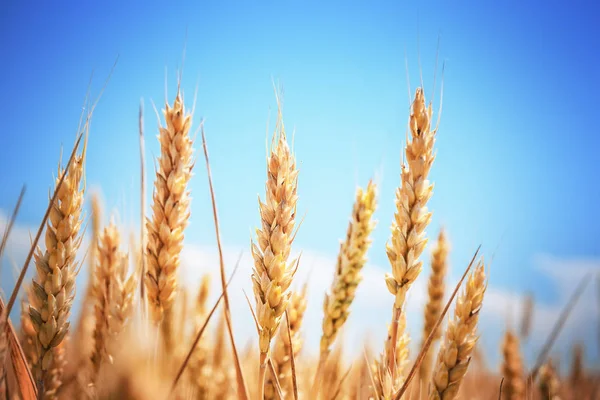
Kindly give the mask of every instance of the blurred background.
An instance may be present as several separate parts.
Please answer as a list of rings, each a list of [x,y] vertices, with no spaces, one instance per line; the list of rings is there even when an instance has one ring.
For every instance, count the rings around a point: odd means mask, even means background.
[[[272,2],[205,1],[176,4],[161,2],[7,2],[0,7],[0,108],[5,113],[0,129],[1,169],[0,224],[2,231],[24,183],[28,189],[2,264],[0,283],[7,297],[47,205],[62,148],[64,163],[73,144],[88,86],[95,100],[118,57],[118,61],[93,116],[86,168],[87,193],[100,192],[104,200],[105,222],[113,215],[127,237],[140,226],[140,161],[138,141],[138,108],[144,102],[148,203],[151,197],[155,158],[159,155],[157,110],[176,96],[179,72],[187,109],[195,103],[194,128],[204,118],[228,271],[243,250],[241,267],[232,286],[234,324],[240,345],[254,338],[254,327],[241,290],[250,288],[250,240],[259,221],[257,195],[264,197],[266,142],[274,126],[276,111],[275,85],[283,90],[283,116],[299,166],[299,213],[304,219],[293,247],[303,254],[297,284],[310,281],[310,296],[304,329],[308,351],[317,352],[323,295],[331,281],[340,239],[344,237],[356,189],[373,179],[379,184],[378,226],[344,339],[360,351],[366,339],[378,350],[383,342],[393,300],[384,285],[383,274],[390,270],[384,248],[390,232],[411,98],[422,80],[428,101],[433,100],[434,120],[442,110],[431,180],[436,184],[429,208],[435,213],[427,235],[433,240],[443,225],[452,244],[449,286],[456,282],[479,244],[487,261],[490,280],[480,326],[482,348],[490,365],[499,363],[501,335],[507,325],[518,328],[524,296],[530,292],[535,298],[532,335],[524,346],[525,357],[531,363],[578,282],[589,272],[591,281],[551,353],[567,365],[573,343],[584,343],[587,365],[599,367],[599,290],[595,282],[600,271],[600,190],[597,184],[600,138],[594,119],[600,99],[600,78],[595,57],[599,48],[600,26],[596,5],[581,3],[505,1],[500,3],[436,2]],[[180,271],[191,288],[197,287],[202,273],[219,269],[204,159],[197,139],[195,175],[191,182],[192,212]],[[416,347],[420,341],[428,271],[427,267],[408,295],[408,325]],[[218,279],[214,279],[213,300],[218,294]],[[85,285],[87,269],[78,278]],[[423,256],[428,267],[429,250]]]

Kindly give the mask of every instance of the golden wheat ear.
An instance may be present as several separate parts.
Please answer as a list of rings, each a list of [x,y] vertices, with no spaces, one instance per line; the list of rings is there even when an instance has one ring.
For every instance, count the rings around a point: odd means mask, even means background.
[[[376,206],[376,186],[371,180],[366,189],[358,188],[348,227],[345,240],[341,243],[330,291],[325,296],[323,307],[324,315],[322,325],[322,334],[320,344],[320,357],[315,382],[316,387],[320,380],[320,376],[332,345],[350,313],[350,307],[355,297],[356,290],[362,279],[361,272],[367,260],[366,255],[371,243],[370,235],[376,224],[372,219]],[[315,391],[312,396],[316,396]]]
[[[443,306],[443,299],[445,292],[445,281],[448,265],[448,255],[450,247],[445,231],[441,229],[437,241],[432,253],[431,262],[431,271],[428,283],[428,300],[425,306],[423,336],[421,346],[424,344],[440,314]],[[422,364],[419,371],[420,386],[427,385],[430,378],[433,360],[433,353],[428,351]],[[434,343],[441,338],[441,328],[434,332]],[[426,390],[421,390],[421,398],[425,398]]]
[[[294,233],[297,198],[297,184],[298,172],[295,159],[288,145],[282,118],[281,109],[279,109],[276,132],[273,138],[274,141],[267,162],[266,202],[258,201],[261,219],[261,229],[256,229],[257,235],[256,242],[252,242],[251,248],[254,264],[252,275],[253,289],[256,302],[256,311],[259,328],[260,374],[258,381],[259,399],[264,397],[264,386],[271,342],[276,333],[283,315],[289,303],[291,294],[289,290],[298,262],[288,263]]]
[[[75,260],[77,251],[81,243],[80,229],[82,224],[82,211],[84,192],[82,186],[85,149],[80,156],[75,157],[66,172],[62,187],[58,190],[56,199],[52,201],[48,227],[45,233],[46,250],[38,249],[35,255],[35,261],[37,276],[33,281],[29,299],[29,315],[36,334],[35,345],[37,357],[33,367],[34,376],[38,382],[39,391],[49,398],[55,398],[61,383],[61,377],[64,366],[64,349],[60,346],[69,330],[68,318],[75,293],[75,278],[80,266]],[[63,175],[63,171],[59,170],[59,176]]]
[[[449,323],[443,342],[439,351],[435,368],[429,392],[429,399],[434,400],[440,399],[451,400],[457,397],[461,384],[469,366],[473,350],[477,342],[477,326],[487,284],[483,261],[482,260],[469,277],[464,292],[457,300],[453,319]]]
[[[166,355],[173,347],[173,322],[172,309],[177,291],[177,277],[180,261],[180,253],[183,246],[184,232],[190,217],[190,198],[188,184],[192,176],[193,158],[193,142],[190,136],[192,116],[186,113],[182,96],[178,92],[172,107],[167,104],[164,113],[166,126],[160,126],[159,140],[161,149],[153,192],[152,217],[147,223],[147,235],[146,258],[148,271],[145,276],[146,291],[150,312],[154,322],[160,326],[164,348]]]
[[[427,208],[427,203],[433,192],[433,185],[428,180],[429,173],[435,157],[434,146],[436,135],[436,129],[432,129],[431,124],[432,112],[431,107],[426,107],[422,88],[417,88],[412,106],[408,125],[412,137],[407,142],[405,149],[406,162],[402,165],[401,184],[396,193],[396,210],[391,228],[392,233],[390,240],[386,245],[386,251],[391,267],[391,274],[386,274],[386,284],[391,294],[395,297],[390,328],[390,338],[385,357],[385,362],[394,382],[396,375],[396,357],[395,353],[398,336],[398,326],[408,290],[422,270],[422,263],[419,259],[427,243],[425,229],[431,220],[432,214]]]

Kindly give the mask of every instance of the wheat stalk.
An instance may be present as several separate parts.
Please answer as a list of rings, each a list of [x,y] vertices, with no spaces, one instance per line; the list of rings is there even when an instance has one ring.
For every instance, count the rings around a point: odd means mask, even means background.
[[[454,319],[450,321],[445,333],[444,340],[438,353],[436,366],[432,378],[432,383],[429,394],[429,399],[434,400],[442,399],[449,400],[456,398],[461,384],[470,362],[473,349],[477,342],[477,324],[487,284],[483,261],[482,260],[469,277],[463,294],[457,299],[454,315]]]
[[[444,230],[442,229],[439,234],[436,245],[432,253],[431,264],[431,272],[428,284],[428,301],[425,307],[423,337],[421,347],[425,343],[435,324],[441,313],[444,304],[442,304],[445,291],[445,280],[447,269],[447,260],[450,247]],[[421,385],[429,381],[433,359],[433,353],[431,347],[426,353],[419,370]],[[441,329],[438,328],[433,339],[435,343],[441,336]],[[426,394],[423,390],[422,396]]]
[[[33,371],[39,387],[38,392],[48,398],[56,398],[56,393],[61,383],[62,361],[61,350],[58,349],[69,329],[68,319],[74,296],[75,277],[78,269],[75,257],[81,242],[80,231],[82,221],[81,216],[84,190],[79,188],[83,176],[84,150],[81,156],[76,156],[69,168],[50,211],[45,237],[46,250],[37,249],[35,256],[37,276],[33,281],[29,299],[29,316],[35,331]],[[59,168],[59,177],[63,173]]]
[[[392,273],[386,275],[386,282],[388,289],[395,297],[393,308],[391,327],[391,344],[386,355],[386,362],[393,378],[395,375],[395,352],[399,319],[405,302],[406,293],[421,271],[422,263],[419,258],[425,247],[427,242],[424,231],[430,220],[432,215],[427,209],[427,202],[432,194],[433,186],[427,179],[435,157],[433,149],[437,129],[431,129],[432,106],[426,107],[423,89],[417,88],[408,125],[413,139],[408,141],[405,148],[406,162],[402,167],[401,185],[396,194],[396,210],[391,228],[392,233],[390,241],[386,245],[386,252],[391,265]]]
[[[152,211],[152,219],[147,222],[147,241],[146,253],[148,269],[145,280],[150,311],[155,323],[160,324],[166,352],[170,350],[173,345],[171,313],[177,289],[177,273],[180,262],[180,254],[183,244],[184,232],[190,216],[188,184],[192,174],[192,146],[193,142],[189,135],[192,119],[191,114],[186,114],[181,94],[178,92],[172,108],[167,103],[164,113],[166,127],[160,127],[159,139],[161,152],[158,162],[159,167],[154,184]]]
[[[280,323],[283,314],[287,307],[291,293],[288,290],[295,272],[294,262],[287,263],[293,241],[296,212],[298,171],[295,164],[295,159],[288,146],[280,108],[279,108],[277,125],[267,165],[266,199],[264,203],[259,200],[259,205],[262,228],[256,230],[257,235],[256,242],[252,241],[251,250],[254,261],[252,277],[253,287],[256,303],[256,311],[259,328],[259,350],[260,354],[259,398],[263,398],[265,377],[270,345]]]

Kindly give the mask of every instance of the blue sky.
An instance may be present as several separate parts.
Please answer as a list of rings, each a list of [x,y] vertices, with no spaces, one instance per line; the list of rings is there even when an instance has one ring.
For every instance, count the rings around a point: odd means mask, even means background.
[[[169,101],[173,100],[185,42],[186,48],[182,87],[190,108],[197,88],[196,123],[204,116],[225,244],[232,248],[247,248],[253,227],[258,223],[257,196],[265,191],[265,125],[274,119],[273,79],[284,89],[284,119],[289,132],[295,131],[294,149],[300,166],[299,213],[306,216],[294,247],[334,258],[346,227],[356,185],[364,185],[375,175],[380,184],[379,224],[369,258],[376,267],[388,268],[384,247],[389,234],[409,107],[408,84],[413,92],[419,81],[419,52],[427,96],[431,98],[438,37],[441,41],[434,108],[439,107],[441,66],[445,62],[443,110],[437,145],[438,155],[431,174],[436,187],[430,206],[435,215],[428,234],[433,238],[443,223],[453,243],[452,274],[455,279],[480,242],[487,260],[492,260],[490,286],[506,293],[533,291],[541,307],[560,308],[566,296],[558,282],[570,273],[574,259],[597,271],[600,264],[600,190],[597,183],[600,137],[593,119],[600,99],[600,77],[595,59],[600,39],[598,9],[581,1],[567,5],[560,2],[409,2],[262,2],[258,4],[212,1],[173,5],[156,2],[29,4],[14,2],[4,5],[0,17],[0,107],[5,113],[0,135],[4,155],[0,159],[3,186],[0,207],[6,215],[13,206],[23,182],[29,186],[18,223],[34,227],[43,216],[62,144],[70,150],[92,70],[92,95],[98,94],[117,56],[118,64],[94,115],[89,143],[87,182],[90,189],[101,187],[107,210],[117,211],[123,224],[139,225],[139,157],[137,139],[137,113],[141,97],[145,103],[148,185],[152,182],[153,156],[158,154],[157,123],[150,101],[163,108],[166,76]],[[187,243],[211,247],[215,242],[204,166],[201,157],[192,184],[192,219],[185,236]],[[550,256],[554,274],[542,273],[535,263]],[[7,269],[5,265],[2,285],[6,291]],[[386,319],[390,308],[380,309]],[[507,315],[495,316],[504,324]]]

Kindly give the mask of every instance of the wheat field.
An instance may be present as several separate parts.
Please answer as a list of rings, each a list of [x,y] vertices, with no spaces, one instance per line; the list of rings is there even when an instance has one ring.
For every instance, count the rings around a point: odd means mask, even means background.
[[[391,221],[376,221],[373,216],[380,200],[376,180],[365,182],[348,201],[349,220],[326,293],[317,293],[295,275],[309,266],[293,249],[296,233],[302,229],[302,175],[285,121],[279,92],[275,127],[270,133],[266,154],[254,154],[257,161],[265,157],[265,185],[256,208],[257,227],[246,250],[254,262],[251,274],[243,277],[234,265],[225,265],[220,238],[217,205],[203,123],[194,118],[193,107],[178,87],[171,103],[164,104],[158,135],[160,154],[155,156],[156,173],[147,175],[148,189],[141,187],[143,223],[132,234],[105,208],[98,193],[88,196],[85,177],[89,130],[94,106],[83,115],[77,140],[67,161],[58,169],[46,212],[11,296],[3,299],[0,342],[0,398],[12,399],[344,399],[595,399],[600,397],[600,375],[585,366],[583,347],[574,347],[567,374],[549,357],[555,335],[538,339],[546,344],[532,365],[525,365],[520,343],[528,339],[535,302],[530,298],[524,303],[520,331],[506,323],[502,342],[496,344],[503,357],[500,369],[488,366],[479,344],[478,320],[486,308],[490,256],[481,248],[468,249],[474,256],[458,268],[465,272],[456,287],[447,280],[448,255],[452,250],[452,231],[431,232],[426,229],[434,216],[427,203],[436,193],[428,172],[437,166],[438,112],[420,87],[415,90],[407,120],[407,138],[399,159],[402,165],[395,195],[395,212]],[[358,357],[349,358],[340,343],[370,251],[385,252],[389,262],[384,280],[389,294],[387,336],[356,344]],[[185,234],[192,211],[190,183],[200,172],[205,161],[220,260],[211,273],[204,275],[193,293],[179,273]],[[247,293],[248,311],[254,321],[255,340],[243,347],[236,335],[228,286],[232,279],[251,281],[252,293]],[[423,310],[424,327],[417,327],[420,337],[410,337],[405,313],[414,281],[427,281],[427,302]],[[308,304],[317,302],[324,312],[320,331],[304,330],[303,321]],[[583,288],[579,286],[555,327],[557,336]],[[372,231],[391,227],[386,245],[372,246]],[[302,349],[307,337],[318,338],[320,345],[315,355]],[[143,164],[145,134],[140,110],[140,146]],[[88,274],[87,287],[78,287],[77,274]],[[19,310],[20,321],[9,319],[6,310]],[[2,251],[10,234],[10,224],[6,225]],[[75,317],[70,310],[76,302],[81,308]],[[144,205],[146,189],[152,195],[149,204]],[[88,217],[83,212],[86,201],[92,211]],[[410,343],[417,343],[416,351],[410,351]]]

